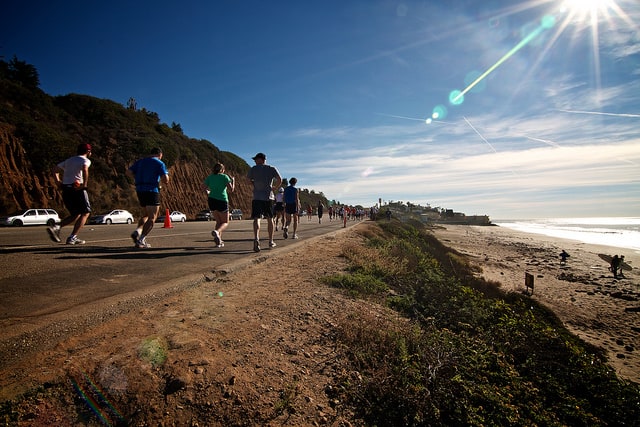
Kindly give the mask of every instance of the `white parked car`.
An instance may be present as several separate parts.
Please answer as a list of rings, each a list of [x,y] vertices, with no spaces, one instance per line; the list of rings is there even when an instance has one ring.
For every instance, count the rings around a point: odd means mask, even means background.
[[[33,225],[45,225],[52,226],[61,221],[58,214],[54,209],[29,209],[24,211],[18,212],[13,214],[0,217],[0,225],[14,226]]]
[[[170,213],[170,219],[172,223],[175,222],[185,222],[186,220],[186,215],[183,213],[178,211],[174,211]],[[165,215],[160,215],[156,220],[156,222],[164,222],[165,218]]]
[[[134,217],[129,211],[121,209],[116,209],[108,213],[100,215],[91,216],[88,222],[91,224],[110,224],[121,223],[132,224],[134,221]]]
[[[186,220],[187,219],[185,214],[178,211],[174,211],[170,213],[170,218],[172,222],[185,222]]]

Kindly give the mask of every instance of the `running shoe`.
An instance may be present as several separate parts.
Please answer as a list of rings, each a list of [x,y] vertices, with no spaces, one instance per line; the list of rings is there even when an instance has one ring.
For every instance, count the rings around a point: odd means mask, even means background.
[[[285,227],[283,230],[283,238],[286,239],[288,238],[288,227]]]
[[[221,241],[216,247],[219,248],[224,247],[224,242]]]
[[[277,246],[275,242],[273,240],[269,242],[269,247],[272,248]]]
[[[52,241],[60,243],[61,242],[60,233],[60,227],[58,226],[47,227],[47,231]]]
[[[292,238],[295,239],[299,239],[299,236],[296,234],[294,234]]]
[[[138,241],[140,236],[138,231],[136,229],[131,235],[131,237],[133,241],[134,245],[136,245]]]
[[[260,249],[260,244],[259,240],[254,240],[254,246],[253,248],[254,252],[260,252],[261,248]]]
[[[71,236],[66,240],[66,244],[69,245],[84,244],[87,243],[83,240],[78,239],[77,236]]]
[[[211,233],[214,238],[214,240],[215,244],[219,246],[220,245],[222,241],[220,237],[219,233],[217,230],[213,230],[212,233]]]
[[[138,248],[149,248],[152,246],[147,243],[145,238],[143,238],[138,240],[137,239],[135,247]]]

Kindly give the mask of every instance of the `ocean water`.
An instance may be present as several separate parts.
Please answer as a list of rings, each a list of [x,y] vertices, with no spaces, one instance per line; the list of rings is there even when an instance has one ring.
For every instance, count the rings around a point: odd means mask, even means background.
[[[495,220],[491,222],[496,225],[520,231],[545,235],[559,238],[570,239],[592,244],[597,244],[629,249],[640,251],[640,217],[601,217],[599,218],[557,218],[522,220]]]

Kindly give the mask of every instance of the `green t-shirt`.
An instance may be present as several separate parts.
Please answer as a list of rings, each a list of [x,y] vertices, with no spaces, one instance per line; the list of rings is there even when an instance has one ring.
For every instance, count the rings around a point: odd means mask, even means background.
[[[223,174],[211,174],[205,179],[204,184],[208,187],[210,192],[208,196],[210,198],[218,200],[227,201],[228,203],[227,185],[232,182],[231,178],[227,175],[222,173]]]

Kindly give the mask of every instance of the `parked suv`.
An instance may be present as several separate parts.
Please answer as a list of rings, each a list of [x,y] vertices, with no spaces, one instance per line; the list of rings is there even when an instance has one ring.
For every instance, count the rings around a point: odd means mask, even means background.
[[[0,217],[0,224],[10,226],[37,225],[45,225],[52,226],[61,221],[58,214],[54,209],[28,209],[28,210]]]
[[[210,221],[213,219],[212,214],[210,210],[203,210],[196,214],[196,215],[195,219],[199,221]]]
[[[239,209],[234,209],[231,211],[231,215],[230,215],[232,220],[242,220],[242,216],[243,214],[241,210]]]

